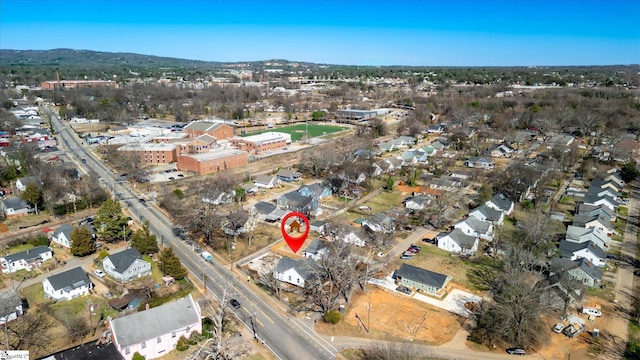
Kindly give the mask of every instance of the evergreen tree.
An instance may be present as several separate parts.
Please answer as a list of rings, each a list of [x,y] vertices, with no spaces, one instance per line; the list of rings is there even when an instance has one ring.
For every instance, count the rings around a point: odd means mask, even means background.
[[[131,247],[135,248],[142,254],[147,254],[149,255],[158,252],[159,248],[157,242],[156,235],[150,233],[149,227],[149,223],[150,222],[146,221],[141,229],[136,230],[133,234],[131,238]]]
[[[71,238],[71,253],[75,256],[85,256],[94,253],[96,249],[95,247],[95,243],[92,238],[90,231],[86,227],[83,226],[76,228],[72,231],[70,236]]]
[[[160,253],[159,260],[160,264],[160,268],[163,274],[171,276],[177,280],[183,279],[186,275],[187,271],[185,267],[181,264],[180,260],[176,255],[171,247],[165,247]]]
[[[128,220],[123,215],[119,201],[112,199],[107,199],[98,211],[94,223],[101,238],[108,242],[114,242],[121,239],[125,239],[129,237],[131,232],[128,225]]]

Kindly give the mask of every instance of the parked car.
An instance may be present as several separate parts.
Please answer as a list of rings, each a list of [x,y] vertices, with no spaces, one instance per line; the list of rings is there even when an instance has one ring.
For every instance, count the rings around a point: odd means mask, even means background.
[[[602,316],[602,314],[600,310],[593,308],[587,307],[583,307],[582,312],[584,314],[588,314],[586,315],[598,317]]]
[[[101,278],[105,277],[105,273],[101,270],[98,269],[94,270],[94,274],[100,278]]]
[[[416,253],[408,251],[406,251],[402,254],[406,256],[411,256],[411,257],[415,256]]]
[[[233,308],[238,309],[242,306],[241,305],[236,299],[231,299],[230,302],[230,304]]]
[[[81,159],[81,163],[86,164],[87,160],[86,162],[86,159],[82,158],[84,159]]]
[[[410,247],[406,250],[404,251],[406,252],[417,253],[420,251],[418,250]]]
[[[419,251],[421,250],[421,247],[417,245],[413,244],[411,244],[410,247],[411,248],[415,249]]]
[[[506,349],[506,352],[511,355],[518,355],[523,356],[527,354],[523,348],[513,347],[515,348],[510,348]]]
[[[407,295],[411,295],[412,292],[411,291],[408,287],[401,285],[402,286],[398,286],[395,290],[399,292],[403,293]]]
[[[437,242],[435,238],[434,239],[424,238],[423,237],[422,241],[428,243],[435,244],[433,245],[437,244]]]
[[[552,327],[553,332],[560,334],[564,330],[565,326],[561,323],[556,323],[558,324],[555,324],[553,328]]]
[[[405,260],[409,260],[413,258],[412,256],[402,255],[400,258],[400,259]]]

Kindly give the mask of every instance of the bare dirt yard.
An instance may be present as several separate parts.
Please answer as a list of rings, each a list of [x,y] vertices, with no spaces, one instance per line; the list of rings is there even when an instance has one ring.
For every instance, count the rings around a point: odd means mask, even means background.
[[[396,294],[386,290],[371,287],[369,292],[355,295],[352,300],[344,315],[344,319],[336,325],[320,322],[316,323],[316,330],[323,334],[360,337],[368,337],[389,340],[418,341],[433,345],[437,345],[449,342],[460,328],[463,319],[442,309],[412,299],[402,294]],[[365,331],[365,326],[370,332]]]

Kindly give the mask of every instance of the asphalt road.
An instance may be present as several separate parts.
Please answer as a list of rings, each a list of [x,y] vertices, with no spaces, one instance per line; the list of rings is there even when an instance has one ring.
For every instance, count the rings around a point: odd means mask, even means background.
[[[243,305],[236,313],[238,319],[257,335],[256,341],[260,341],[280,359],[335,359],[338,351],[331,343],[299,323],[291,320],[274,310],[248,288],[244,282],[235,277],[230,270],[214,261],[210,263],[205,261],[189,247],[173,235],[171,222],[161,213],[152,207],[147,207],[136,200],[138,195],[122,182],[116,181],[116,175],[96,158],[82,144],[80,139],[60,119],[48,106],[44,110],[48,113],[61,145],[69,152],[68,156],[87,160],[81,166],[99,176],[116,196],[127,206],[132,217],[140,221],[149,220],[151,230],[163,244],[172,246],[186,268],[201,282],[206,278],[207,289],[217,297],[226,283],[233,288],[237,300]]]

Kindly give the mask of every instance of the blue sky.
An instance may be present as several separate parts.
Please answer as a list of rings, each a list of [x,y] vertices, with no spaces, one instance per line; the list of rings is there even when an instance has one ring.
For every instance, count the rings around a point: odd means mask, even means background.
[[[0,49],[41,49],[66,48],[135,53],[210,61],[243,61],[277,59],[337,64],[366,65],[487,66],[530,65],[599,65],[640,63],[640,0],[558,0],[550,1],[502,0],[396,1],[270,0],[220,1],[192,0],[180,1],[92,0],[78,1],[0,0]]]

